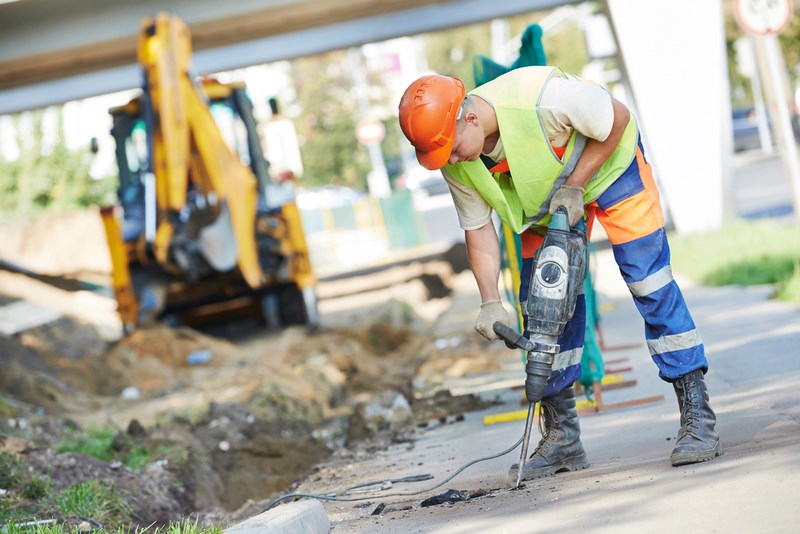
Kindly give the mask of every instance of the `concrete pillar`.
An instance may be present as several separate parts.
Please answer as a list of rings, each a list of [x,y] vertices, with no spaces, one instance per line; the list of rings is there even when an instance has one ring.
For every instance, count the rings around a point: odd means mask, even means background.
[[[732,136],[730,96],[724,36],[722,3],[718,1],[674,0],[605,0],[635,101],[648,159],[652,163],[675,228],[680,234],[717,229],[724,218],[733,216],[732,175]]]

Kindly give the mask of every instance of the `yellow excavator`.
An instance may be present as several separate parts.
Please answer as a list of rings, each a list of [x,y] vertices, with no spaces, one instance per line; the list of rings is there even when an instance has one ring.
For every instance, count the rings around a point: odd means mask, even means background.
[[[197,80],[190,73],[191,39],[188,27],[174,14],[163,13],[143,19],[138,42],[138,60],[145,78],[141,94],[123,106],[111,109],[119,172],[118,205],[101,209],[112,260],[114,289],[122,322],[127,333],[149,320],[194,326],[254,317],[272,327],[296,324],[318,324],[314,277],[292,183],[272,180],[262,150],[251,103],[243,83],[222,83],[212,78]]]

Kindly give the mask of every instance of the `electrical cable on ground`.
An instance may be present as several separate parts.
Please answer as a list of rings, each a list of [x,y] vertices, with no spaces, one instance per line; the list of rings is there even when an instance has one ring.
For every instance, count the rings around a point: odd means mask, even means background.
[[[480,462],[498,458],[511,452],[521,444],[525,436],[519,438],[513,446],[499,453],[489,456],[476,459],[465,464],[448,477],[435,485],[425,489],[411,492],[381,494],[379,497],[413,496],[429,492],[438,488],[447,483],[469,467]],[[379,496],[373,495],[358,497],[337,497],[335,493],[312,494],[308,493],[289,493],[273,500],[263,511],[265,512],[273,507],[280,502],[288,499],[297,498],[312,498],[325,500],[345,502],[369,500],[374,499]],[[352,487],[355,488],[373,484],[360,484]]]

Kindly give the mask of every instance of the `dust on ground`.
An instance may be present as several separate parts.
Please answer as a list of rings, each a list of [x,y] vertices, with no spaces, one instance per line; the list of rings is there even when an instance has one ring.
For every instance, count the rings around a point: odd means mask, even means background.
[[[205,524],[227,524],[251,514],[253,504],[290,490],[331,455],[370,454],[398,440],[410,441],[428,425],[486,405],[485,401],[471,396],[453,397],[442,385],[447,378],[496,368],[495,350],[472,333],[469,322],[449,324],[446,343],[441,336],[443,316],[452,317],[458,291],[475,285],[461,264],[445,258],[423,264],[412,263],[356,279],[345,278],[319,284],[323,327],[313,332],[297,326],[278,332],[254,331],[226,341],[190,329],[151,325],[122,338],[115,335],[119,325],[108,296],[8,270],[0,270],[0,306],[22,299],[60,311],[62,318],[0,339],[0,455],[17,460],[55,493],[89,480],[112,486],[128,498],[127,516],[134,525],[162,524],[191,516]],[[22,239],[12,240],[15,266],[24,265],[27,253],[40,273],[63,280],[83,280],[81,273],[91,272],[94,281],[101,280],[103,266],[96,251],[86,253],[92,264],[84,268],[71,259],[60,268],[56,257],[40,251],[48,246],[48,224],[58,226],[62,249],[71,224],[84,233],[93,227],[82,215],[39,222],[26,250],[21,250]],[[113,428],[112,448],[122,457],[131,452],[147,451],[147,464],[134,468],[72,452],[57,452],[83,431]],[[7,482],[0,512],[42,516],[20,489]]]

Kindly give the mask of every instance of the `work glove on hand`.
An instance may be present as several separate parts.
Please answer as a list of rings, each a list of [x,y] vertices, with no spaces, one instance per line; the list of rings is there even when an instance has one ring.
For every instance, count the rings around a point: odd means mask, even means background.
[[[477,332],[486,339],[490,341],[498,339],[493,329],[494,323],[498,321],[510,327],[510,318],[508,313],[502,304],[499,300],[494,300],[481,303],[480,311],[476,320],[474,327]]]
[[[579,186],[573,186],[564,184],[556,191],[551,200],[549,208],[549,213],[553,215],[559,206],[564,206],[567,210],[569,225],[571,228],[584,216],[584,202],[583,200],[584,188]]]

